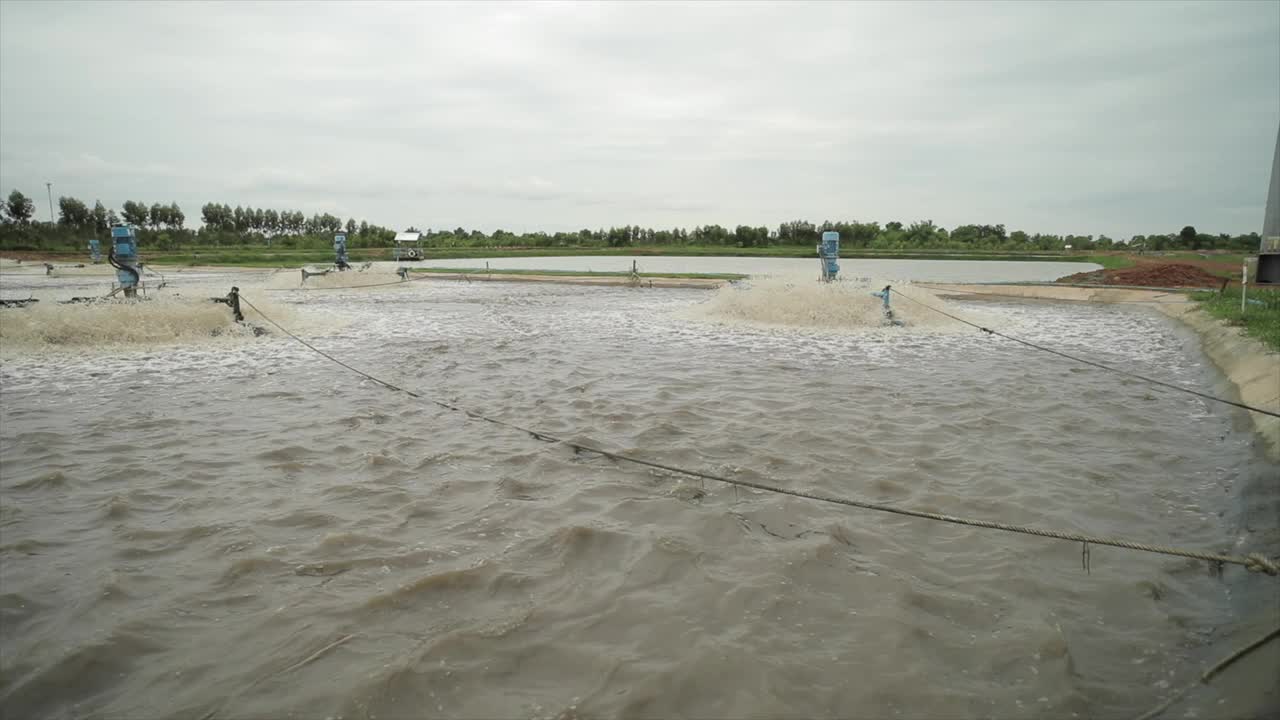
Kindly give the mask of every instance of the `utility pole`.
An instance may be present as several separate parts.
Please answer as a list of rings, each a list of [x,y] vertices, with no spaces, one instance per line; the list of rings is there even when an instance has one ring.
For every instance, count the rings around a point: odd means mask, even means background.
[[[46,182],[46,184],[48,195],[51,223],[51,225],[55,224],[51,191],[52,182]]]
[[[1280,128],[1277,132],[1276,146],[1267,198],[1255,278],[1256,284],[1280,284]]]

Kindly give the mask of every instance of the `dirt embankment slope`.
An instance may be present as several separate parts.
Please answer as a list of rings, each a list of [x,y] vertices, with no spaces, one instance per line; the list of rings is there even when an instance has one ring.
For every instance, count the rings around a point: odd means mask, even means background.
[[[1194,265],[1185,263],[1154,263],[1119,269],[1106,269],[1074,274],[1058,279],[1058,283],[1139,286],[1159,288],[1184,287],[1219,287],[1224,279]]]

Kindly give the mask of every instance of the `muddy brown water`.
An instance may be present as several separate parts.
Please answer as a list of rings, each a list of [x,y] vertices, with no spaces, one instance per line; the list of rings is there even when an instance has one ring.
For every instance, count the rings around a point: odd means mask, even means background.
[[[0,700],[6,717],[422,718],[1128,717],[1145,711],[1245,638],[1244,628],[1276,621],[1276,581],[1231,567],[1218,579],[1197,562],[1095,546],[1086,573],[1078,545],[891,516],[702,483],[574,452],[397,394],[335,366],[280,335],[111,346],[75,343],[73,323],[58,337],[6,341],[0,375]],[[666,462],[763,482],[964,515],[1218,551],[1279,553],[1277,465],[1265,461],[1241,412],[1083,368],[977,333],[924,322],[901,330],[862,326],[848,316],[795,307],[814,296],[710,302],[708,291],[423,282],[403,287],[248,295],[285,315],[315,345],[394,383],[512,421]],[[1026,338],[1214,393],[1231,392],[1185,330],[1144,308],[953,301],[948,305]],[[1229,717],[1237,702],[1210,685],[1172,709],[1170,717]],[[1271,653],[1238,670],[1237,684],[1254,691],[1280,667]]]

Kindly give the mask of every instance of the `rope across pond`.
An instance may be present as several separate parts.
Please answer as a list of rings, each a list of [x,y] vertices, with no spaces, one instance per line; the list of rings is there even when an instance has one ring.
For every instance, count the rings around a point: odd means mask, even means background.
[[[994,330],[947,312],[895,290],[890,290],[895,294],[912,302],[961,323],[968,325],[988,334],[998,336],[1029,347],[1089,366],[1141,380],[1148,383],[1250,411],[1274,417],[1280,418],[1280,412],[1274,411],[1211,395],[1196,390],[1145,376],[1059,351]]]
[[[428,397],[381,379],[357,368],[316,347],[293,333],[262,312],[247,299],[242,298],[243,302],[287,336],[326,359],[382,386],[452,411],[464,413],[467,417],[522,432],[540,441],[562,444],[577,451],[594,453],[614,460],[706,480],[822,502],[941,522],[1082,543],[1086,568],[1089,545],[1099,545],[1206,561],[1220,566],[1229,564],[1241,566],[1252,572],[1259,572],[1274,576],[1280,575],[1280,565],[1262,554],[1232,555],[1164,546],[1072,532],[975,519],[866,501],[778,487],[670,465],[625,454],[570,440],[486,415],[448,402]]]
[[[1256,639],[1224,658],[1202,673],[1196,681],[1179,689],[1158,706],[1138,717],[1137,720],[1152,720],[1160,715],[1185,695],[1200,686],[1209,683],[1211,679],[1232,664],[1256,650],[1267,643],[1280,637],[1280,627],[1276,627],[1260,635]]]

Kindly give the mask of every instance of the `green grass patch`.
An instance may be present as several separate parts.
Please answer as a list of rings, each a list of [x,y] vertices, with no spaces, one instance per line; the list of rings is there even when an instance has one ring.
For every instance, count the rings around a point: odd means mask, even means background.
[[[1187,252],[1178,252],[1159,256],[1163,259],[1166,258],[1174,261],[1181,260],[1206,260],[1228,264],[1236,265],[1237,272],[1246,259],[1256,257],[1256,255],[1235,254],[1223,253],[1225,254],[1211,253]]]
[[[412,268],[411,271],[415,273],[472,275],[513,275],[575,277],[631,277],[632,273],[624,271],[571,271],[557,270],[478,268]],[[638,276],[646,278],[691,279],[740,280],[748,276],[742,274],[722,273],[696,273],[640,272]]]
[[[1247,298],[1255,302],[1247,303],[1243,312],[1241,310],[1241,299],[1238,289],[1234,291],[1230,289],[1225,293],[1221,294],[1214,292],[1197,292],[1192,294],[1192,298],[1199,302],[1201,308],[1213,316],[1224,320],[1230,325],[1243,327],[1246,334],[1259,340],[1273,350],[1280,351],[1280,289],[1267,289],[1249,288]]]

